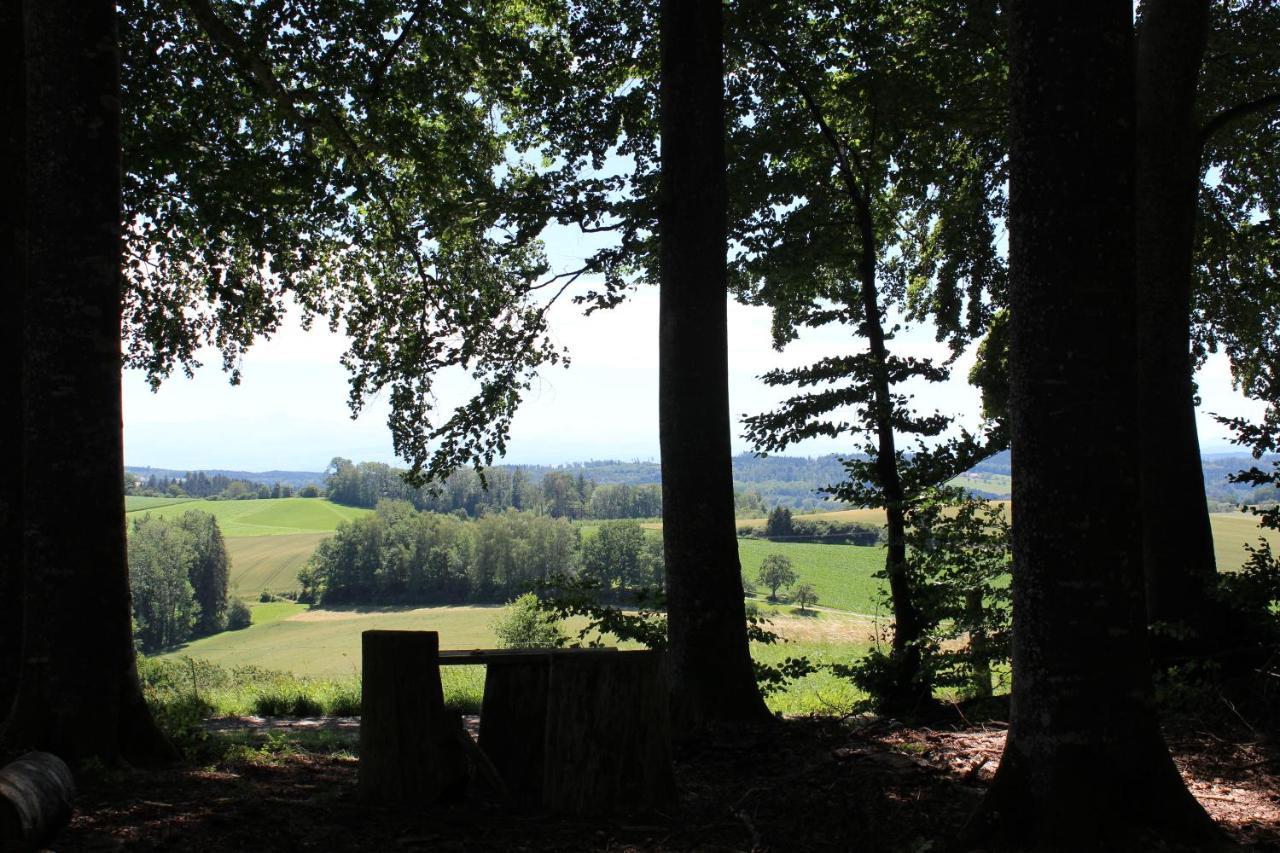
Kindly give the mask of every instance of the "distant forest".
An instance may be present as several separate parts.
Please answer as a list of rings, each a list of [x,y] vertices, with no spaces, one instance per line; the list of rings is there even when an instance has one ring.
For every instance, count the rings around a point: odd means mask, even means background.
[[[409,500],[416,508],[444,512],[461,510],[471,517],[484,510],[512,508],[543,511],[558,518],[654,518],[660,514],[660,467],[657,462],[602,460],[556,465],[499,465],[486,471],[490,489],[486,493],[473,470],[458,471],[436,490],[412,489],[399,480],[399,470],[381,463],[356,463],[335,458],[326,472],[209,470],[197,472],[141,467],[125,468],[132,494],[188,494],[194,497],[277,497],[323,489],[334,502],[372,508],[381,497]],[[825,499],[819,489],[841,481],[847,474],[838,456],[800,457],[776,456],[759,457],[748,453],[732,458],[738,517],[763,517],[776,505],[795,510],[838,509],[844,506]],[[1269,504],[1280,500],[1276,487],[1229,483],[1229,475],[1252,466],[1271,467],[1280,457],[1268,456],[1259,461],[1242,452],[1202,456],[1206,492],[1211,509],[1226,510],[1244,503]],[[1007,478],[1011,470],[1007,450],[973,467],[971,473]],[[985,488],[968,487],[978,497],[1007,498],[1008,490]]]

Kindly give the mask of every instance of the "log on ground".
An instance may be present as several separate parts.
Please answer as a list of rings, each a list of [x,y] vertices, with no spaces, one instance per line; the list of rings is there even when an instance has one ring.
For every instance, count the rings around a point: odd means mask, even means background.
[[[66,764],[56,756],[46,752],[29,752],[0,769],[0,850],[9,851],[36,850],[49,842],[70,819],[75,790],[72,774]]]

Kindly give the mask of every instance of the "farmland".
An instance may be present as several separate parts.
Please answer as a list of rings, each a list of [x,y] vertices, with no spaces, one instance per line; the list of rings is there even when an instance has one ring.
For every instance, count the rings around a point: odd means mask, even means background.
[[[156,517],[171,519],[193,509],[212,514],[217,519],[224,536],[229,539],[240,537],[275,536],[334,531],[339,523],[367,514],[370,510],[335,504],[323,499],[307,498],[281,498],[225,501],[184,500],[159,506],[142,506],[129,510],[129,514],[146,512]]]
[[[187,656],[228,667],[251,665],[313,678],[346,679],[359,673],[361,631],[372,629],[432,630],[440,632],[443,648],[491,647],[496,641],[490,626],[503,608],[495,606],[449,606],[406,609],[378,608],[310,611],[304,606],[291,603],[253,604],[253,624],[248,628],[197,640],[161,657],[172,661]],[[776,664],[786,657],[806,656],[815,661],[849,661],[867,649],[873,630],[869,621],[834,613],[803,617],[791,616],[784,607],[772,616],[771,628],[788,641],[772,646],[753,645],[753,655],[759,660]],[[847,708],[858,697],[851,685],[824,672],[809,676],[768,701],[774,710],[795,713]],[[449,667],[442,671],[447,695],[478,696],[483,678],[477,667]],[[571,629],[582,623],[570,622]]]

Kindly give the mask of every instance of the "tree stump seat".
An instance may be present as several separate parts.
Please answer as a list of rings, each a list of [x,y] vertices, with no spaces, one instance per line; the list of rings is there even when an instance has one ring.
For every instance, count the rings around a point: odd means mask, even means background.
[[[438,666],[485,665],[486,677],[480,720],[479,751],[499,777],[513,803],[576,814],[643,810],[669,804],[674,798],[668,708],[669,696],[661,652],[596,647],[591,649],[481,649],[434,652],[435,666],[424,665],[431,672],[405,680],[411,686],[424,677],[434,693],[440,683]],[[419,748],[420,759],[443,768],[439,755]],[[434,801],[450,786],[417,789]],[[399,634],[432,634],[431,645],[439,641],[434,632],[393,632]],[[397,724],[409,725],[412,718],[402,717]],[[382,740],[370,738],[370,745],[381,746]],[[366,741],[362,733],[362,768]],[[427,664],[419,653],[414,663]]]

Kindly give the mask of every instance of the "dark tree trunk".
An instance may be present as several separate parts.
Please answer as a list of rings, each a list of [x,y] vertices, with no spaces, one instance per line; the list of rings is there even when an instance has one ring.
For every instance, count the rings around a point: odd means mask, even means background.
[[[885,574],[889,585],[894,621],[891,650],[892,681],[881,700],[884,710],[892,712],[916,711],[931,699],[931,688],[924,677],[920,644],[923,627],[910,576],[906,545],[906,497],[899,468],[893,424],[895,407],[889,375],[889,358],[877,296],[876,275],[877,240],[867,197],[851,191],[858,210],[858,221],[862,245],[859,274],[861,281],[860,296],[864,317],[863,329],[874,364],[870,380],[873,386],[872,409],[876,430],[876,458],[877,474],[886,512],[886,557]]]
[[[413,809],[420,809],[441,801],[456,801],[466,798],[468,767],[463,745],[457,735],[462,732],[459,716],[445,709],[439,667],[439,634],[433,631],[369,630],[362,632],[360,759],[358,779],[359,800],[376,805]]]
[[[1011,727],[1001,766],[974,829],[1010,849],[1111,850],[1147,849],[1155,835],[1206,850],[1218,840],[1216,829],[1179,777],[1156,722],[1148,656],[1139,503],[1134,211],[1134,132],[1132,5],[1128,0],[1086,4],[1052,4],[1021,0],[1010,3],[1010,213],[1011,430],[1013,473],[1014,623]]]
[[[4,734],[7,745],[45,749],[73,762],[86,758],[148,762],[171,754],[141,698],[132,642],[124,519],[121,414],[121,182],[118,63],[114,4],[108,0],[28,3],[25,12],[27,119],[27,267],[22,368],[23,418],[24,628],[18,697]],[[64,485],[72,482],[87,512],[67,513]]]
[[[756,685],[746,637],[741,572],[737,551],[732,487],[727,364],[727,198],[724,139],[721,0],[663,0],[661,7],[661,169],[658,223],[661,268],[659,425],[662,459],[663,519],[674,721],[679,729],[695,728],[708,721],[765,719],[768,714]]]
[[[1195,632],[1194,648],[1210,638],[1212,606],[1208,594],[1216,569],[1196,425],[1190,337],[1194,226],[1200,178],[1200,135],[1193,115],[1198,76],[1207,38],[1209,7],[1207,0],[1145,0],[1137,32],[1136,92],[1137,100],[1136,240],[1142,443],[1143,553],[1149,620],[1182,625]],[[1157,649],[1168,651],[1186,644],[1162,642],[1157,633]]]
[[[25,103],[23,63],[22,0],[0,0],[0,30],[5,41],[5,67],[0,79],[0,102],[6,118],[1,141],[4,147],[0,159],[5,174],[6,202],[3,206],[0,240],[3,246],[2,303],[5,307],[0,318],[5,371],[0,382],[0,440],[15,458],[22,443],[21,357],[23,332],[22,287],[25,277],[25,253],[23,248],[25,163],[24,145]],[[15,475],[21,458],[11,463],[9,475],[0,479],[0,721],[7,716],[16,694],[22,627],[22,549],[20,476]]]

